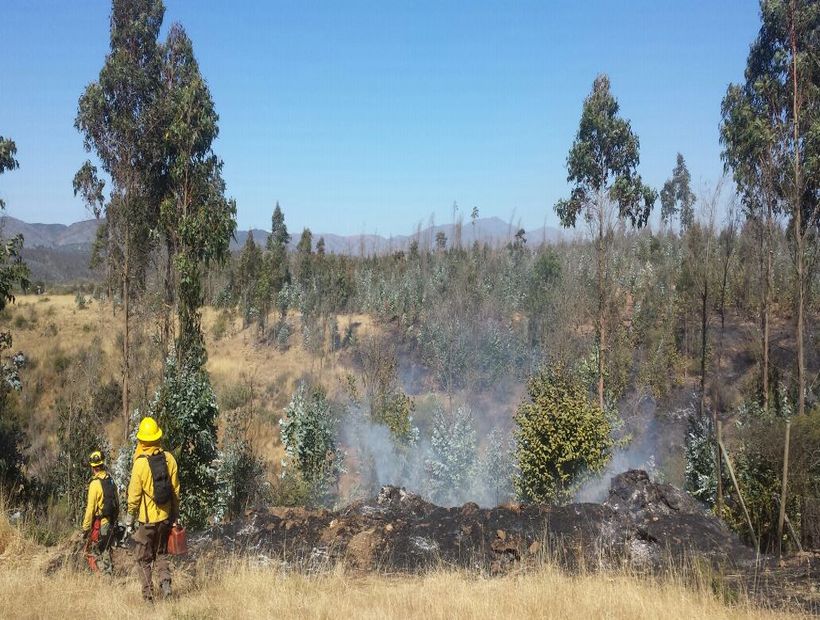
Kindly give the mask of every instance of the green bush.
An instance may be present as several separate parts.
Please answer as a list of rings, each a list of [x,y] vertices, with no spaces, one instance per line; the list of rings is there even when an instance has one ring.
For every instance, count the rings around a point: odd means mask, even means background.
[[[166,361],[164,378],[150,407],[151,415],[155,417],[164,431],[166,445],[176,456],[179,467],[180,484],[183,490],[180,510],[183,521],[193,528],[204,527],[219,511],[217,468],[217,426],[218,406],[207,372],[194,360],[188,365],[178,365],[173,355]]]
[[[50,358],[52,369],[59,375],[65,372],[70,366],[72,362],[72,359],[70,355],[59,349],[57,349]]]
[[[287,458],[285,466],[296,469],[310,489],[310,495],[314,501],[319,502],[326,500],[331,489],[335,485],[340,470],[339,457],[335,442],[335,420],[324,391],[320,388],[307,388],[303,383],[297,390],[285,410],[285,418],[280,420],[281,435]]]
[[[225,432],[222,450],[220,456],[219,478],[222,495],[220,504],[225,506],[227,518],[231,519],[241,514],[247,508],[257,503],[267,502],[271,495],[271,488],[268,482],[265,464],[255,452],[247,438],[247,430],[240,416],[233,412],[225,416]]]
[[[605,413],[590,401],[586,386],[559,366],[552,366],[542,370],[528,381],[527,388],[529,399],[520,405],[515,416],[516,429],[516,456],[520,472],[515,481],[516,491],[523,500],[533,502],[565,502],[570,501],[588,475],[602,471],[609,460],[613,444],[610,424]]]
[[[92,395],[92,409],[100,418],[104,422],[110,421],[121,411],[122,403],[122,389],[120,383],[114,380],[111,380],[106,383],[96,387]]]
[[[226,309],[219,312],[210,332],[215,340],[218,341],[222,339],[227,332],[228,327],[230,323],[230,314]]]

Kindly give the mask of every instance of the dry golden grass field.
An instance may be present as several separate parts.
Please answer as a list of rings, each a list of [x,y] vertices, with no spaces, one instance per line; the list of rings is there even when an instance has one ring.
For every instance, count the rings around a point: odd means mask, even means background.
[[[66,385],[65,371],[53,363],[61,358],[76,367],[80,354],[90,348],[101,352],[101,358],[85,382],[98,385],[121,378],[121,353],[118,338],[122,331],[122,313],[113,314],[112,305],[89,299],[85,308],[79,309],[74,295],[21,295],[4,311],[2,325],[13,333],[13,351],[23,351],[33,363],[23,374],[23,398],[33,398],[32,394],[37,391],[34,419],[30,424],[38,443],[53,443],[53,413],[58,395],[69,392]],[[202,323],[208,354],[208,368],[217,397],[222,401],[238,390],[252,396],[242,406],[253,413],[250,434],[257,449],[274,467],[283,456],[276,424],[298,381],[308,376],[328,387],[331,393],[341,388],[346,370],[332,354],[323,359],[309,355],[298,343],[298,330],[292,337],[293,345],[286,351],[257,343],[254,328],[243,329],[241,319],[235,316],[222,315],[212,308],[204,308]],[[159,379],[161,355],[153,355],[149,360],[139,359],[133,362],[132,397],[136,400],[143,389],[149,400],[152,391],[140,377],[150,375],[155,379]],[[357,324],[357,335],[365,335],[376,329],[369,317],[361,314],[338,317],[342,328],[351,322]],[[118,418],[108,425],[108,434],[114,448],[119,445],[121,424]],[[155,327],[149,319],[143,322],[144,331],[150,336]],[[298,324],[298,315],[289,319],[294,326]],[[221,322],[221,330],[214,329],[216,322]]]
[[[742,601],[729,604],[720,601],[706,584],[685,587],[673,579],[663,583],[619,574],[569,575],[548,567],[537,571],[492,578],[469,573],[444,570],[420,576],[360,576],[333,569],[318,575],[307,575],[235,560],[217,565],[202,562],[193,569],[175,571],[175,598],[149,606],[140,599],[138,579],[133,569],[126,577],[104,578],[65,567],[47,575],[45,568],[56,551],[31,544],[4,516],[0,518],[0,619],[68,619],[95,620],[139,618],[216,620],[236,618],[348,618],[367,619],[402,618],[449,619],[549,618],[614,619],[658,618],[663,620],[682,619],[770,619],[802,616],[763,610]]]

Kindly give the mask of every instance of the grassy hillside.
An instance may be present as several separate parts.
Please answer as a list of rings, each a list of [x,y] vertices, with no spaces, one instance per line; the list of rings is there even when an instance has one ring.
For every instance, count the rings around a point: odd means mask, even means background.
[[[23,351],[29,361],[23,373],[23,389],[20,395],[21,406],[31,417],[27,422],[31,430],[33,452],[44,446],[53,446],[55,412],[58,398],[71,399],[73,389],[95,389],[120,380],[120,349],[121,315],[113,313],[112,306],[91,299],[81,308],[74,295],[22,295],[0,315],[0,321],[13,333],[14,351]],[[256,342],[254,328],[243,329],[240,318],[208,308],[203,311],[203,325],[208,353],[208,369],[222,410],[242,409],[250,418],[250,432],[257,449],[274,467],[282,458],[277,422],[298,381],[307,378],[320,381],[332,394],[340,390],[348,369],[341,354],[330,355],[323,359],[312,356],[299,345],[297,332],[291,337],[292,345],[285,351]],[[160,355],[137,355],[134,407],[150,401],[161,372]],[[117,404],[114,400],[107,427],[110,442],[116,447],[120,443],[121,423]],[[361,315],[338,317],[341,324],[355,323],[357,335],[363,336],[376,329],[369,317]],[[156,352],[149,334],[143,348],[148,352]],[[295,324],[299,317],[290,319]]]

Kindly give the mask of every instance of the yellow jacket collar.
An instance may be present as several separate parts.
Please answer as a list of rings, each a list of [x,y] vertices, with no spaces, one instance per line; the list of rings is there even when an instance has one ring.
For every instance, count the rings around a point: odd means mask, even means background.
[[[146,444],[142,442],[138,441],[135,452],[135,458],[143,455],[148,456],[159,453],[163,450],[159,445],[155,444]]]

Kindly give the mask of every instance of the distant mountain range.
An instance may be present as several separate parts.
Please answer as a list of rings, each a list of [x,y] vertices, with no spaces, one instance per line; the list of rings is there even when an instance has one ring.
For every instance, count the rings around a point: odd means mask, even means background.
[[[90,251],[99,224],[99,220],[87,220],[67,225],[57,224],[28,223],[6,215],[2,219],[4,236],[23,235],[27,250],[42,249],[58,254],[62,252],[81,253]],[[342,235],[331,233],[313,233],[314,246],[320,237],[324,237],[326,252],[340,254],[377,254],[406,249],[413,239],[418,240],[420,248],[434,247],[436,235],[441,231],[446,235],[448,248],[457,242],[457,227],[454,223],[425,227],[414,234],[386,237],[374,234]],[[477,219],[474,223],[469,222],[461,225],[461,245],[471,245],[475,240],[495,246],[506,244],[517,232],[518,226],[494,217]],[[530,245],[537,245],[543,242],[555,242],[563,236],[561,231],[551,227],[544,227],[531,231],[526,231],[526,237]],[[269,231],[257,229],[237,231],[230,247],[235,251],[245,244],[248,235],[252,233],[256,242],[264,244]],[[295,249],[301,231],[292,231],[291,247]]]
[[[89,251],[93,242],[100,222],[96,220],[88,220],[74,223],[70,225],[56,224],[28,223],[9,216],[4,216],[2,220],[4,237],[11,237],[21,233],[24,238],[24,244],[26,248],[64,249],[70,251]]]

